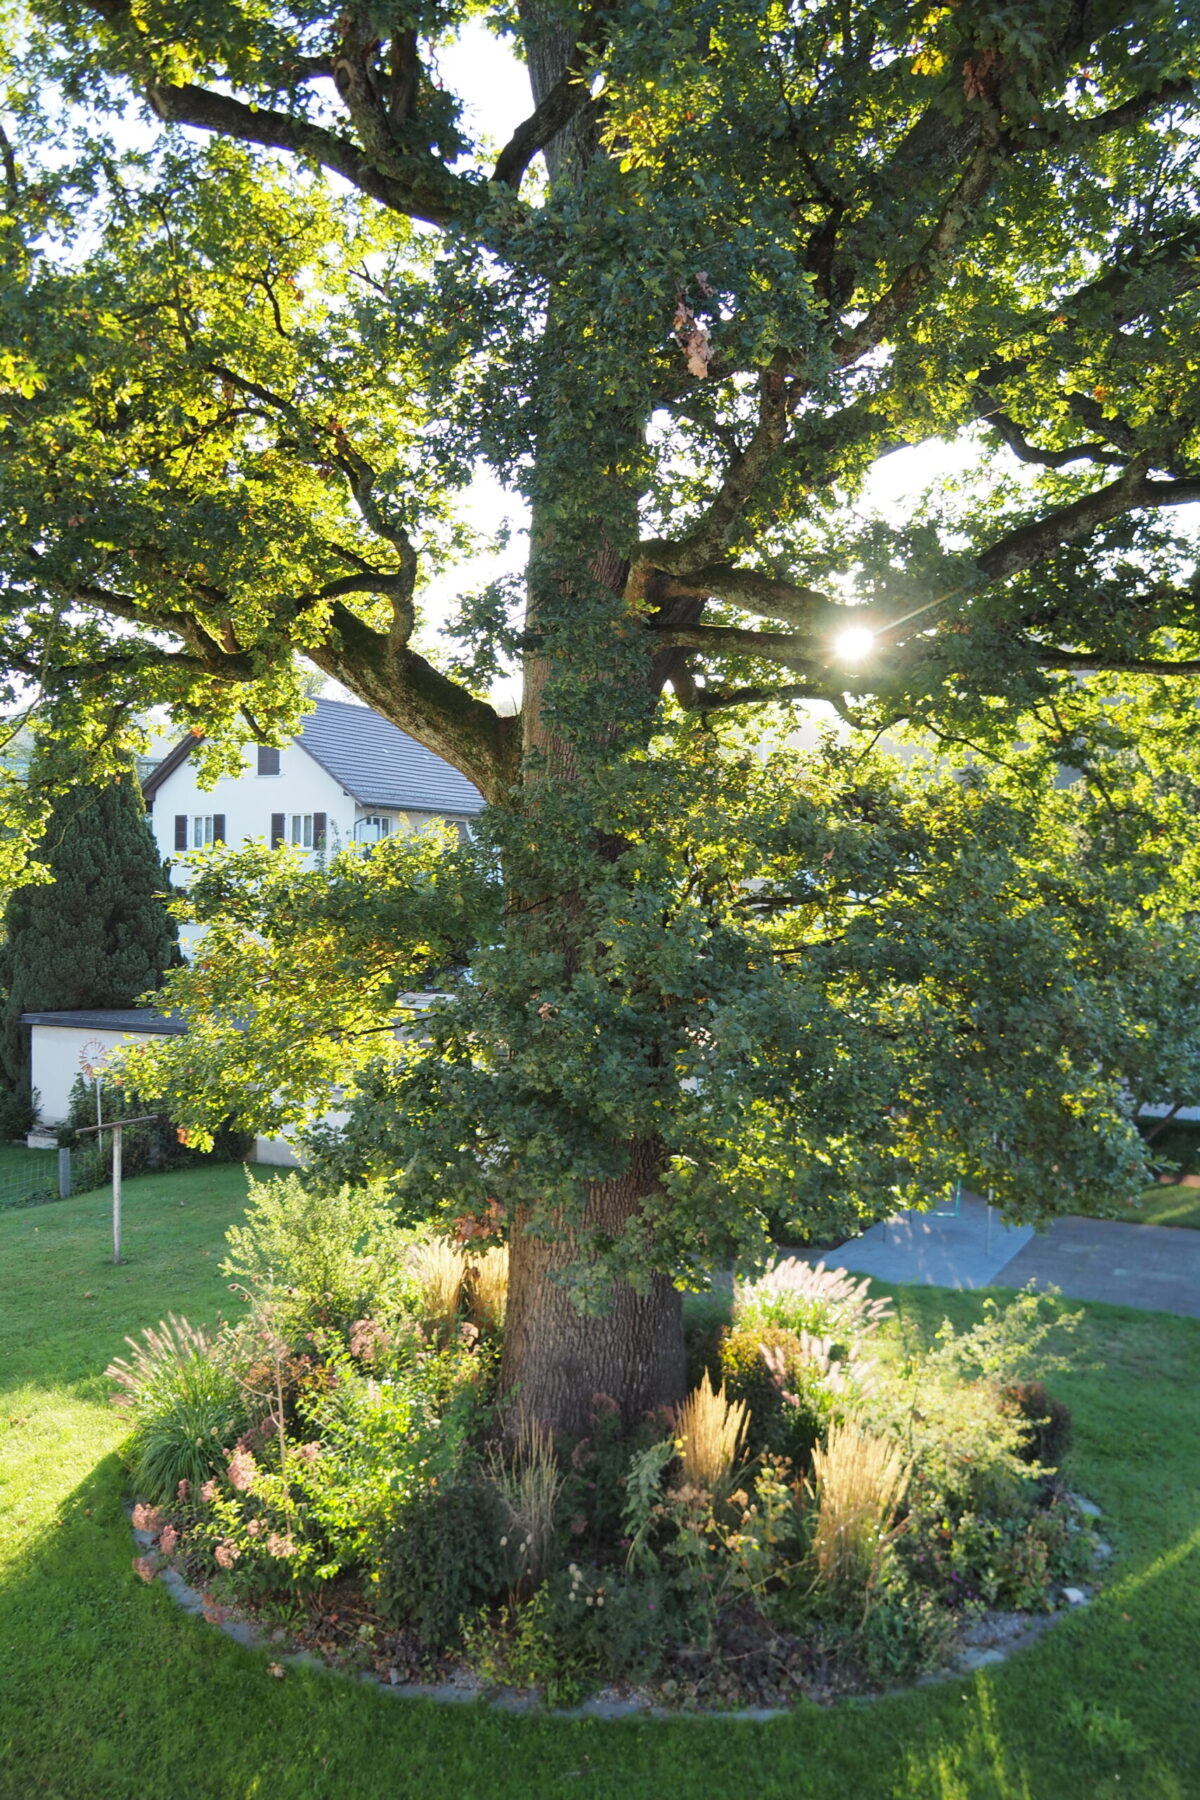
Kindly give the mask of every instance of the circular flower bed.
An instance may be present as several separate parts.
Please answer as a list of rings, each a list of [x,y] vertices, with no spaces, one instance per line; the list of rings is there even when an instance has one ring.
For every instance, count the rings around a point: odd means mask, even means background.
[[[1028,1292],[963,1334],[944,1326],[929,1349],[902,1343],[890,1328],[890,1306],[848,1275],[791,1260],[688,1311],[693,1390],[678,1409],[629,1422],[612,1396],[595,1395],[586,1435],[557,1444],[533,1422],[501,1432],[497,1374],[507,1278],[504,1246],[464,1248],[399,1232],[383,1199],[367,1190],[318,1195],[293,1178],[259,1190],[245,1226],[231,1233],[230,1275],[252,1302],[244,1318],[207,1335],[172,1317],[109,1368],[133,1425],[127,1451],[145,1549],[134,1565],[147,1580],[167,1566],[207,1595],[210,1610],[247,1614],[305,1646],[395,1682],[453,1682],[537,1690],[553,1704],[612,1687],[665,1704],[772,1705],[909,1681],[961,1654],[987,1656],[999,1615],[1045,1616],[1091,1568],[1092,1537],[1057,1471],[1069,1441],[1070,1417],[1040,1382],[1056,1365],[1049,1336],[1070,1326],[1053,1299]]]

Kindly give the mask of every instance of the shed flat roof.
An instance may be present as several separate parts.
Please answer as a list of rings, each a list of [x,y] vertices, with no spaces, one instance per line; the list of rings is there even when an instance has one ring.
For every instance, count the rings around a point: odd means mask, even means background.
[[[23,1013],[19,1020],[23,1024],[57,1027],[130,1032],[151,1035],[183,1035],[187,1029],[186,1022],[178,1016],[165,1016],[152,1009],[127,1008],[123,1009],[89,1009]]]

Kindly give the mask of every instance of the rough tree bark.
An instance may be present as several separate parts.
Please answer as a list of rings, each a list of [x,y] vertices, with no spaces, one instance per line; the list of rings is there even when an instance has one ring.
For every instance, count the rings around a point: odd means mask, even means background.
[[[558,1435],[583,1434],[595,1394],[618,1400],[627,1421],[682,1398],[686,1381],[681,1298],[666,1275],[655,1275],[642,1293],[625,1282],[613,1282],[608,1309],[600,1316],[581,1314],[561,1278],[567,1269],[587,1256],[584,1240],[593,1233],[617,1239],[636,1221],[648,1197],[657,1192],[664,1167],[663,1145],[649,1136],[622,1145],[629,1162],[621,1178],[586,1184],[577,1223],[557,1216],[553,1236],[531,1232],[527,1215],[510,1221],[510,1280],[501,1381],[513,1430],[524,1418],[535,1418]],[[576,751],[546,717],[556,673],[554,658],[534,648],[523,662],[522,752],[534,760],[533,782],[570,782],[576,778]],[[526,631],[535,642],[544,618],[570,602],[553,570],[554,514],[559,495],[532,507],[530,571]],[[564,31],[555,11],[528,3],[521,8],[534,101],[539,105],[563,75],[579,33]],[[596,148],[592,123],[583,107],[545,151],[554,186],[576,183]],[[607,521],[597,520],[589,577],[612,595],[615,609],[625,606],[630,563],[612,541],[612,505]],[[537,928],[544,937],[550,930],[570,963],[576,926],[570,895],[537,908]],[[632,494],[615,497],[615,512],[627,516],[628,541],[636,541],[636,498]],[[628,420],[631,443],[643,422]],[[554,330],[552,297],[548,331]],[[536,808],[536,792],[524,800]]]

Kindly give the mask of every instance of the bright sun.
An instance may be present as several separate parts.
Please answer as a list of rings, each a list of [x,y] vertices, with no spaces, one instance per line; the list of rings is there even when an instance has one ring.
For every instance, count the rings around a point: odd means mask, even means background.
[[[851,663],[863,660],[871,651],[875,643],[875,634],[864,626],[849,626],[841,632],[834,641],[834,653],[839,661]]]

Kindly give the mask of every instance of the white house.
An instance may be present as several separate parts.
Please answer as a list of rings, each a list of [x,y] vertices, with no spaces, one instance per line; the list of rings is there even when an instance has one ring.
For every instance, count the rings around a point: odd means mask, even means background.
[[[465,827],[483,808],[482,796],[463,775],[368,708],[320,698],[293,743],[281,748],[257,746],[239,776],[221,778],[211,789],[200,789],[191,757],[200,740],[189,734],[143,779],[143,791],[160,855],[169,860],[214,842],[290,844],[307,853],[376,841],[395,833],[415,831],[437,818]],[[72,1083],[83,1070],[103,1067],[112,1053],[153,1036],[185,1032],[185,1022],[142,1008],[25,1014],[21,1020],[31,1030],[32,1082],[39,1095],[39,1119],[44,1131],[66,1119]],[[259,1137],[252,1154],[260,1161],[295,1163],[287,1140]],[[180,933],[185,947],[195,939],[197,928],[185,926]],[[428,995],[410,997],[416,1007],[429,1001]]]
[[[143,791],[160,854],[169,860],[214,842],[288,844],[309,852],[375,842],[393,833],[413,831],[439,817],[464,826],[483,809],[482,796],[462,774],[371,709],[342,701],[319,699],[292,743],[281,748],[258,745],[237,777],[222,777],[209,789],[199,787],[192,755],[200,740],[189,734],[144,778]]]

